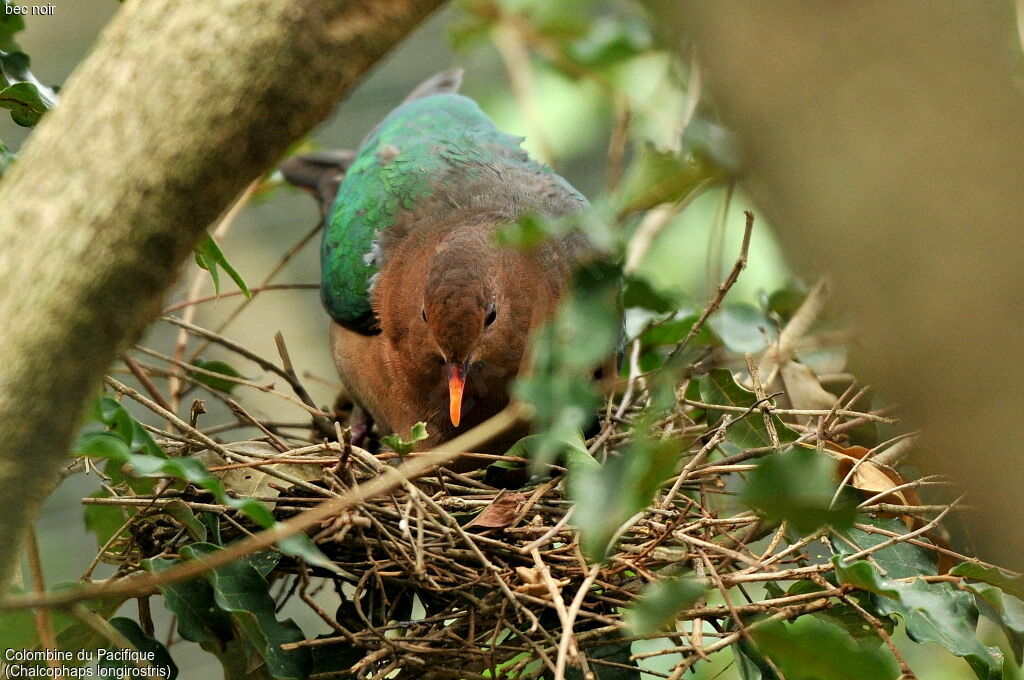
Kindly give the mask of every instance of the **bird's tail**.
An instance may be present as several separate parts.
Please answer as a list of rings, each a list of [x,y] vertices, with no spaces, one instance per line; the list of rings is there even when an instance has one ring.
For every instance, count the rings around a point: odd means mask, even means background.
[[[279,169],[286,180],[292,185],[310,192],[316,199],[319,205],[322,217],[326,217],[330,210],[341,182],[348,168],[356,157],[356,152],[348,150],[325,150],[288,158],[279,165]]]
[[[435,74],[416,87],[405,99],[402,103],[407,103],[414,100],[434,95],[457,93],[461,86],[464,73],[464,68],[454,68],[449,70]]]

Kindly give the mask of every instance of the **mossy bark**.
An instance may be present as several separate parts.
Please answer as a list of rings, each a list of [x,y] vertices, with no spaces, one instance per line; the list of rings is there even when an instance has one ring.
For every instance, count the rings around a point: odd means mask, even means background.
[[[0,499],[5,516],[0,525],[0,583],[7,583],[20,536],[54,483],[86,404],[121,345],[136,339],[157,310],[160,298],[201,233],[253,179],[266,171],[294,141],[308,132],[372,64],[444,0],[231,0],[185,3],[174,0],[138,0],[126,3],[102,35],[92,53],[64,85],[60,106],[44,118],[0,184]]]

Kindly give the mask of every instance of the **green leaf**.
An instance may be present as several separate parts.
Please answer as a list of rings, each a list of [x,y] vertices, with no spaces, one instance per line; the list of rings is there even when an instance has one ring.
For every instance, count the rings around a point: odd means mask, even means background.
[[[570,472],[583,467],[599,468],[600,464],[588,451],[581,432],[577,430],[572,437],[564,438],[552,442],[552,435],[546,434],[539,434],[529,435],[520,439],[507,451],[505,455],[526,458],[532,460],[536,459],[538,451],[556,448],[556,456],[561,457]]]
[[[29,57],[22,52],[16,51],[9,52],[0,50],[0,108],[8,108],[15,123],[25,127],[34,126],[45,112],[53,108],[57,102],[57,97],[53,90],[38,81],[29,69],[30,63]]]
[[[1020,593],[1022,577],[1010,578],[994,567],[987,567],[974,563],[962,563],[950,570],[950,574],[981,582],[983,583],[963,583],[961,587],[973,592],[982,604],[987,606],[986,614],[998,624],[1005,632],[1013,650],[1018,664],[1024,656],[1024,603],[1015,593]]]
[[[205,542],[207,538],[207,528],[195,515],[187,504],[178,499],[172,499],[161,507],[161,512],[171,517],[183,527],[194,541]]]
[[[638,438],[625,450],[611,457],[601,466],[582,466],[570,472],[568,479],[569,494],[575,505],[574,522],[581,532],[581,545],[585,554],[592,559],[603,559],[611,547],[610,543],[618,528],[630,517],[650,504],[655,493],[672,474],[679,459],[681,443],[674,440],[647,440]]]
[[[38,639],[33,612],[29,610],[0,609],[0,639],[6,648],[13,649],[30,649],[38,645]],[[23,588],[16,586],[10,588],[10,594],[19,595],[25,592]]]
[[[779,680],[777,675],[763,655],[753,644],[742,637],[736,645],[732,648],[742,680]]]
[[[862,643],[837,626],[812,616],[803,616],[791,623],[773,621],[762,624],[751,630],[751,634],[760,652],[772,660],[782,674],[789,680],[894,680],[899,674],[898,665],[889,652],[877,643]]]
[[[232,629],[230,617],[215,603],[212,586],[205,580],[201,578],[160,586],[166,608],[177,616],[177,630],[183,639],[203,644],[204,648],[215,647],[232,637]],[[142,561],[142,566],[148,571],[159,573],[175,566],[180,560],[154,557]]]
[[[773,292],[767,299],[767,309],[777,314],[784,320],[790,319],[803,303],[807,296],[807,292],[790,288],[785,288]]]
[[[167,458],[166,454],[149,433],[139,422],[135,420],[121,404],[112,398],[104,396],[97,399],[92,408],[92,417],[96,420],[109,428],[112,434],[122,441],[130,451],[160,458]]]
[[[57,634],[57,648],[68,651],[85,651],[94,652],[101,648],[105,648],[109,642],[103,635],[77,618],[63,612],[59,613],[54,611],[54,627]],[[104,619],[112,617],[125,600],[123,596],[101,599],[94,598],[80,603],[85,607],[91,610]],[[53,591],[83,588],[83,584],[75,582],[65,582],[54,586]]]
[[[980,680],[999,680],[1002,674],[1003,658],[1000,649],[983,646],[975,634],[978,611],[971,594],[958,590],[948,583],[929,583],[920,579],[907,582],[891,580],[882,576],[870,562],[862,560],[847,565],[840,556],[834,556],[832,560],[841,583],[847,583],[875,594],[878,611],[885,615],[898,614],[904,621],[908,635],[916,642],[936,642],[957,656],[963,657]]]
[[[401,455],[405,455],[414,451],[416,443],[424,440],[429,436],[427,432],[425,422],[417,422],[411,428],[408,440],[403,440],[397,433],[381,437],[381,443],[387,446],[393,451]]]
[[[247,298],[251,297],[251,293],[245,281],[229,262],[220,247],[210,235],[206,234],[200,242],[195,246],[195,259],[198,266],[210,272],[214,285],[216,294],[220,294],[218,266],[223,268]]]
[[[1018,666],[1024,657],[1024,602],[1017,598],[1004,592],[997,587],[986,584],[966,584],[961,586],[974,593],[978,598],[978,602],[983,606],[987,616],[994,621],[1002,628],[1008,639]]]
[[[657,289],[648,279],[637,275],[632,275],[625,278],[625,285],[623,293],[623,305],[627,308],[641,308],[650,310],[660,314],[667,313],[678,309],[680,302],[676,296]]]
[[[14,39],[14,35],[24,29],[25,25],[23,16],[19,14],[8,14],[6,9],[0,15],[0,50],[11,51],[17,51],[20,49]],[[7,6],[14,4],[9,0],[3,0],[2,5]]]
[[[601,643],[586,649],[587,658],[592,661],[590,666],[594,680],[641,680],[644,676],[636,661],[631,660],[632,648],[631,641],[621,641],[617,633],[613,632],[603,635],[599,639]],[[565,680],[585,680],[591,676],[585,676],[583,670],[572,664],[565,672]],[[596,660],[611,662],[607,665],[592,662]]]
[[[891,578],[908,578],[921,575],[933,575],[937,573],[937,559],[934,552],[907,542],[899,542],[872,553],[872,558],[885,572]],[[857,547],[853,547],[845,541],[834,541],[834,547],[840,555],[847,556],[890,540],[889,536],[883,534],[866,532],[858,528],[854,527],[842,532],[844,536]],[[856,518],[859,523],[877,527],[893,533],[902,534],[907,532],[906,526],[899,518],[883,518],[860,515]]]
[[[527,252],[544,242],[552,235],[549,221],[533,213],[528,213],[520,217],[518,221],[505,226],[495,232],[494,239],[497,245],[505,247],[510,247],[520,251]]]
[[[572,290],[554,318],[535,332],[532,342],[533,367],[530,373],[516,382],[514,392],[517,397],[533,406],[535,429],[550,436],[548,443],[538,447],[533,457],[538,468],[551,461],[560,446],[558,442],[572,439],[578,430],[585,430],[594,417],[600,398],[592,377],[595,370],[613,356],[621,337],[621,315],[619,301],[620,268],[614,264],[594,261],[581,268],[574,276]]]
[[[332,641],[332,644],[320,645],[312,648],[312,664],[311,676],[331,674],[328,677],[342,677],[337,675],[341,669],[346,669],[350,668],[366,655],[366,651],[351,644]],[[331,638],[336,640],[337,634],[333,633],[318,635],[317,639]]]
[[[707,181],[718,177],[718,170],[702,156],[661,151],[648,143],[640,149],[625,175],[618,191],[619,215],[628,215],[655,207],[660,204],[680,201]]]
[[[76,454],[111,460],[121,466],[129,465],[132,475],[139,477],[169,477],[181,480],[211,492],[217,502],[239,511],[264,529],[275,526],[276,520],[270,509],[262,503],[250,498],[236,498],[228,494],[222,482],[210,473],[202,461],[195,457],[169,458],[144,429],[117,401],[102,396],[93,407],[94,416],[111,429],[104,432],[86,432],[81,435],[74,449]],[[285,553],[302,558],[311,564],[335,571],[337,566],[319,551],[306,534],[298,534],[280,540],[276,545]]]
[[[957,565],[950,570],[950,575],[959,576],[969,579],[984,582],[997,587],[1003,591],[1017,598],[1024,598],[1024,577],[1009,577],[995,567],[986,567],[976,563],[966,562]]]
[[[97,544],[100,548],[124,525],[127,520],[138,512],[137,508],[109,505],[86,505],[83,513],[87,530],[96,534]],[[119,464],[110,459],[104,466],[104,473],[108,478],[107,487],[116,489],[127,490],[136,495],[145,495],[153,493],[157,482],[153,479],[125,477]],[[113,496],[105,487],[89,495],[90,498],[107,498]]]
[[[271,550],[265,550],[260,552],[248,555],[242,558],[248,563],[262,576],[265,577],[274,569],[281,559],[281,555],[277,551]]]
[[[836,479],[837,462],[829,456],[805,449],[799,448],[787,452],[767,456],[760,461],[757,468],[750,473],[742,497],[743,501],[767,519],[788,522],[796,530],[805,534],[827,525],[840,530],[851,526],[856,516],[856,506],[843,495],[832,507],[832,499],[838,486]]]
[[[634,17],[600,16],[591,22],[590,29],[585,37],[570,44],[567,50],[574,60],[591,68],[599,68],[608,66],[635,56],[650,48],[653,41],[649,28],[641,21]]]
[[[769,339],[774,339],[776,335],[775,324],[759,309],[750,304],[735,303],[725,305],[709,319],[709,323],[728,349],[739,354],[760,352],[766,348]]]
[[[174,680],[178,675],[178,669],[166,648],[163,644],[145,634],[134,620],[123,617],[114,617],[108,622],[127,639],[137,651],[152,654],[152,660],[148,662],[150,667],[164,671],[158,676],[167,680]],[[99,655],[98,667],[115,671],[119,669],[132,669],[139,668],[133,662],[124,660],[117,660],[116,656],[122,651],[118,648],[112,646]]]
[[[727,369],[714,369],[699,380],[701,400],[709,404],[748,408],[752,407],[758,402],[755,393],[739,385]],[[729,426],[725,438],[746,449],[767,447],[773,444],[763,416],[759,410],[754,410]],[[799,435],[773,414],[771,418],[780,442],[784,444],[794,442]],[[714,424],[726,416],[736,418],[741,414],[735,411],[729,412],[710,409],[708,415],[708,424]]]
[[[230,394],[237,387],[238,383],[202,373],[189,370],[188,374],[197,381],[213,389],[225,392]],[[215,373],[235,378],[245,378],[237,371],[225,362],[217,360],[205,360],[198,358],[193,362],[196,367]]]
[[[650,328],[642,333],[639,338],[643,346],[648,347],[673,346],[683,340],[690,332],[699,319],[699,315],[693,314],[681,319],[666,321]],[[705,324],[689,343],[693,346],[706,347],[721,346],[721,342],[710,327]]]
[[[866,622],[862,614],[850,604],[842,602],[834,604],[827,609],[815,612],[811,614],[839,626],[855,638],[878,642],[880,638],[874,628]],[[785,592],[776,584],[766,584],[766,590],[771,598],[806,594],[824,591],[823,587],[812,581],[797,580]],[[871,593],[854,591],[847,596],[864,609],[877,615]],[[880,622],[889,634],[895,627],[887,616],[879,615]]]
[[[285,652],[279,647],[283,644],[296,642],[306,638],[303,632],[292,620],[278,621],[276,617],[276,605],[269,593],[269,584],[253,566],[244,561],[235,561],[206,573],[203,577],[212,588],[214,600],[219,608],[230,615],[236,631],[258,650],[266,663],[266,669],[273,678],[303,680],[308,677],[312,666],[312,660],[308,648]],[[198,543],[183,548],[181,552],[186,559],[193,559],[222,550],[210,544]]]
[[[582,267],[574,274],[572,295],[559,311],[555,324],[555,329],[563,349],[567,350],[561,358],[570,369],[591,371],[607,359],[618,347],[622,334],[622,317],[620,299],[621,270],[616,264],[593,262]]]
[[[690,576],[661,579],[646,586],[635,603],[626,613],[626,622],[637,636],[647,636],[663,630],[672,629],[677,616],[682,611],[690,607],[705,594],[707,587],[704,583]]]

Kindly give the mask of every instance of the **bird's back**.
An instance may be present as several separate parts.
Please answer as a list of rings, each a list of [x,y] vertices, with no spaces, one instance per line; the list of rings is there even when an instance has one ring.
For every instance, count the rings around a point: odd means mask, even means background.
[[[378,273],[383,269],[393,248],[414,230],[483,219],[496,223],[514,221],[529,211],[555,217],[584,208],[586,200],[562,178],[531,158],[520,148],[521,138],[501,132],[471,99],[451,92],[436,93],[429,80],[381,122],[365,141],[346,172],[329,213],[321,251],[323,301],[332,317],[341,325],[367,334],[377,331],[370,298]],[[565,247],[573,249],[580,245],[570,238]]]

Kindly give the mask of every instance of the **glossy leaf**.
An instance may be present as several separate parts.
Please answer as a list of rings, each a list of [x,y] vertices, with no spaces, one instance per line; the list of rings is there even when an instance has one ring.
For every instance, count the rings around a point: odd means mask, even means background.
[[[934,552],[907,542],[899,542],[870,554],[873,560],[883,569],[890,578],[909,578],[922,575],[933,575],[937,573],[937,560]],[[842,533],[849,541],[837,540],[832,543],[840,555],[846,556],[889,540],[889,535],[867,532],[853,526]],[[856,518],[858,523],[872,526],[898,534],[906,533],[906,526],[897,518],[883,518],[860,515]],[[856,547],[850,546],[851,541]]]
[[[172,518],[185,529],[193,540],[203,542],[207,540],[207,528],[195,515],[187,504],[178,499],[172,499],[161,507],[161,512]]]
[[[251,297],[251,293],[245,281],[229,262],[222,250],[210,234],[206,234],[195,247],[195,259],[198,266],[210,272],[216,293],[220,294],[219,273],[218,267],[222,268],[236,284],[246,297]]]
[[[21,51],[0,51],[0,108],[8,109],[14,122],[25,127],[34,126],[45,112],[56,106],[57,97],[53,90],[39,82],[29,69],[30,63],[29,57]]]
[[[646,586],[631,608],[626,612],[626,621],[633,632],[640,636],[650,635],[662,630],[673,629],[672,625],[680,612],[691,606],[705,594],[707,587],[704,583],[690,576],[667,578],[656,581]]]
[[[194,579],[160,586],[165,605],[177,618],[177,630],[179,635],[187,640],[215,647],[232,636],[231,618],[215,603],[212,588],[205,579]],[[179,560],[156,557],[144,560],[141,565],[150,572],[159,573],[178,564]]]
[[[835,459],[801,447],[781,454],[769,455],[760,461],[757,468],[750,473],[742,497],[743,501],[767,519],[787,522],[799,532],[808,533],[827,525],[840,530],[850,527],[856,516],[856,506],[843,495],[833,506],[832,501],[837,487]]]
[[[787,680],[818,680],[825,678],[832,680],[894,680],[899,674],[898,665],[887,649],[876,643],[859,641],[840,627],[812,616],[803,616],[790,624],[774,621],[762,624],[751,630],[751,634],[760,652],[772,660]]]
[[[987,567],[974,563],[962,563],[950,570],[949,574],[963,577],[980,583],[964,582],[961,587],[974,593],[985,609],[987,615],[1004,629],[1019,665],[1024,657],[1024,604],[1017,594],[1021,589],[1021,577],[1008,577],[995,567]]]
[[[1002,675],[1003,657],[998,648],[984,646],[977,638],[975,633],[978,611],[971,594],[958,590],[948,583],[931,583],[918,579],[909,582],[892,580],[882,576],[870,562],[864,560],[846,564],[838,555],[832,561],[836,568],[836,576],[843,583],[847,583],[875,594],[878,611],[886,615],[898,614],[904,621],[908,635],[917,642],[935,642],[956,655],[964,658],[980,680],[998,680]]]
[[[987,584],[970,583],[961,586],[977,595],[979,603],[983,605],[988,616],[998,624],[1006,634],[1014,653],[1018,666],[1024,657],[1024,602],[1012,595],[1006,593],[998,587]]]
[[[124,407],[117,401],[109,397],[104,396],[96,400],[92,407],[92,417],[104,425],[133,451],[158,458],[167,458],[166,454],[142,425],[132,417]]]
[[[726,406],[750,408],[758,402],[755,393],[739,385],[733,377],[732,373],[725,369],[714,369],[699,380],[699,385],[701,400],[706,403]],[[732,424],[727,430],[726,439],[744,448],[759,448],[771,446],[772,440],[760,410],[754,410]],[[772,419],[779,441],[783,444],[795,441],[799,436],[776,416],[772,415]],[[708,415],[708,424],[715,425],[724,417],[738,418],[741,412],[731,411],[722,411],[711,409]]]
[[[280,645],[298,641],[306,638],[301,630],[292,620],[278,621],[276,615],[276,605],[269,593],[269,584],[253,566],[244,561],[238,560],[204,574],[204,578],[212,588],[214,600],[219,608],[230,615],[236,631],[258,650],[266,663],[266,669],[273,678],[303,680],[309,675],[312,664],[311,656],[307,648],[288,652],[280,650]],[[209,544],[198,543],[182,548],[182,556],[191,559],[219,551],[219,547]]]
[[[964,578],[988,583],[1017,598],[1024,598],[1024,577],[1009,577],[995,567],[988,567],[974,563],[966,562],[957,565],[950,570],[951,575],[964,577]]]
[[[178,677],[178,669],[165,646],[156,640],[146,635],[135,620],[123,617],[114,617],[108,622],[131,643],[135,650],[152,655],[152,660],[147,663],[154,669],[159,671],[159,677],[169,680],[173,680]],[[107,669],[117,677],[118,668],[127,677],[131,677],[138,672],[139,666],[132,662],[113,659],[108,656],[99,658],[98,664],[99,668]],[[112,647],[106,650],[107,654],[115,655],[122,650]]]
[[[231,394],[236,387],[238,387],[238,383],[195,371],[189,370],[189,375],[197,381],[214,389]],[[196,367],[215,373],[235,378],[245,378],[236,370],[225,362],[217,360],[206,360],[198,358],[193,362]]]

